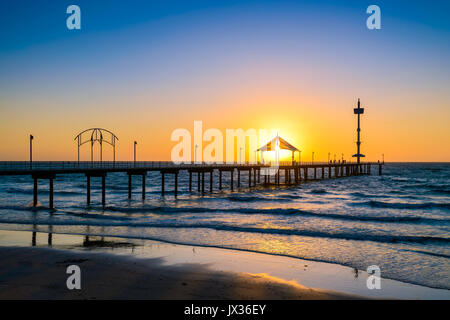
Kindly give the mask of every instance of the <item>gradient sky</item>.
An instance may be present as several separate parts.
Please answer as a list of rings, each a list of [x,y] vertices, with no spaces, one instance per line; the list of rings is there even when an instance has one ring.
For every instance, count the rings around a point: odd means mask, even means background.
[[[34,160],[76,160],[74,136],[88,127],[102,127],[113,131],[120,138],[116,152],[118,160],[132,160],[133,141],[138,140],[138,160],[168,160],[174,143],[170,141],[171,132],[180,127],[193,131],[193,120],[202,120],[204,129],[211,128],[275,129],[288,141],[302,150],[302,159],[309,160],[314,150],[316,160],[326,160],[328,152],[347,159],[356,152],[356,120],[352,111],[359,97],[366,110],[362,120],[362,150],[369,160],[379,160],[383,152],[387,161],[450,161],[450,5],[447,1],[234,1],[117,1],[0,1],[0,160],[28,160],[28,134],[34,134]],[[381,6],[382,30],[367,30],[365,9],[372,4]],[[81,7],[82,30],[66,29],[66,7],[75,3]],[[89,147],[82,149],[82,160],[89,160]],[[104,147],[104,159],[110,159],[112,152]]]

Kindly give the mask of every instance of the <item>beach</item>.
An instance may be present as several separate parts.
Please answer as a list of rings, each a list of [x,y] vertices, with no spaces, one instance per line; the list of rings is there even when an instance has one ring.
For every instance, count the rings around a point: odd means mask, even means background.
[[[0,235],[0,299],[165,299],[212,300],[235,299],[264,300],[269,299],[294,300],[392,298],[410,298],[433,299],[446,298],[447,290],[434,289],[383,279],[382,290],[368,290],[365,286],[367,275],[363,270],[356,273],[350,268],[331,264],[243,251],[170,244],[161,242],[107,237],[88,237],[77,235],[51,234],[1,230]],[[65,284],[69,275],[65,272],[69,265],[78,265],[81,271],[81,290],[69,290]]]
[[[182,264],[175,266],[164,266],[161,259],[129,259],[109,254],[86,253],[38,248],[1,248],[0,253],[9,263],[1,265],[1,284],[0,299],[186,299],[190,300],[201,299],[215,300],[220,299],[256,299],[260,300],[271,299],[293,300],[304,299],[350,299],[355,297],[344,294],[310,289],[293,282],[286,281],[263,274],[257,274],[222,272],[213,271],[202,265],[196,264]],[[69,290],[66,286],[66,268],[73,264],[79,265],[82,271],[82,286],[80,290]]]

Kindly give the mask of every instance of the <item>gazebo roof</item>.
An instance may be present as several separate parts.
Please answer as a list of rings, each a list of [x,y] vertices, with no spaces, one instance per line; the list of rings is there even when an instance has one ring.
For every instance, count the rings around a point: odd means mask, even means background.
[[[282,138],[277,135],[277,136],[270,141],[266,144],[258,149],[256,150],[259,151],[271,151],[275,150],[276,146],[278,145],[280,150],[281,149],[288,150],[295,152],[300,150],[295,147]]]

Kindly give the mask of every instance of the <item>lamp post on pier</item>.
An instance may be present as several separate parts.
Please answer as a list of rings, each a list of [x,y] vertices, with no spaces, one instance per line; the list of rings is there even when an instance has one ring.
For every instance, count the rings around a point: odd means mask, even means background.
[[[138,142],[134,141],[134,166],[136,166],[136,147],[137,143]]]
[[[30,134],[29,138],[30,140],[30,169],[32,169],[32,142],[34,138],[33,135]]]

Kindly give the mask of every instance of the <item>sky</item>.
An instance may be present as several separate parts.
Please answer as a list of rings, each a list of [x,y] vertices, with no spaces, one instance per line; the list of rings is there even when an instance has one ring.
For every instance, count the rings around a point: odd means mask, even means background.
[[[238,1],[137,1],[133,0],[47,1],[0,0],[0,160],[27,160],[29,156],[29,134],[33,134],[33,160],[77,160],[76,134],[88,128],[100,126],[117,134],[116,160],[133,160],[133,141],[137,141],[138,160],[170,160],[171,150],[177,143],[170,140],[173,130],[184,127],[193,133],[194,120],[202,120],[204,130],[215,127],[225,133],[226,129],[274,129],[282,137],[302,151],[302,160],[307,161],[314,155],[315,161],[326,161],[329,153],[349,160],[356,151],[356,118],[353,111],[359,97],[365,110],[361,123],[362,151],[369,161],[378,161],[384,153],[386,161],[450,161],[450,38],[449,1],[433,1]],[[68,30],[66,8],[74,3],[81,8],[81,30]],[[373,3],[381,8],[381,30],[368,30],[366,8]],[[81,160],[90,160],[89,145],[81,147]],[[104,147],[103,160],[112,160],[112,148]]]

